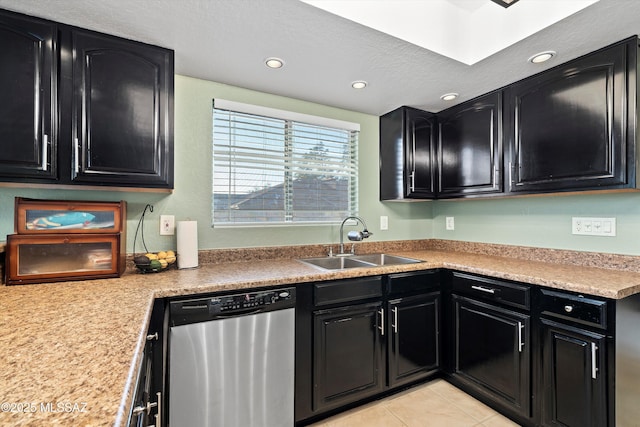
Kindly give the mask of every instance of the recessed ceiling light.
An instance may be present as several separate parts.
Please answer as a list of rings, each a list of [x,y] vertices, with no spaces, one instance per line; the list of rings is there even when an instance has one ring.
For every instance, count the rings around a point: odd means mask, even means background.
[[[446,93],[448,94],[444,94],[439,98],[445,101],[451,101],[457,98],[460,95],[457,93]]]
[[[265,60],[265,62],[266,66],[270,68],[277,69],[283,67],[284,63],[282,59],[274,57],[270,57]]]
[[[556,51],[544,51],[546,52],[541,52],[534,55],[529,58],[528,61],[535,64],[546,62],[556,55]]]
[[[359,81],[355,81],[351,83],[352,88],[357,89],[363,89],[369,84],[365,81],[361,81],[363,80]]]

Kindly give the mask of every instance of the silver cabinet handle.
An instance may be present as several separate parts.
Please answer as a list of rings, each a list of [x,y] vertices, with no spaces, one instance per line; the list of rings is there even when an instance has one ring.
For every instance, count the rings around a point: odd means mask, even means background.
[[[483,286],[472,285],[471,288],[475,290],[481,291],[486,293],[495,294],[495,289],[483,287]]]
[[[394,321],[392,325],[393,330],[396,335],[398,332],[398,308],[397,306],[393,308],[392,311],[394,314]]]
[[[412,130],[412,163],[411,184],[411,192],[415,191],[415,184],[416,162],[416,140],[415,123],[413,123]]]
[[[381,336],[384,336],[384,308],[381,308],[379,312],[378,310],[378,314],[380,314],[380,326],[378,326],[378,328],[381,332]]]
[[[568,305],[564,306],[564,308],[565,312],[570,313],[573,311],[573,306],[569,305]]]
[[[518,349],[520,353],[523,351],[524,344],[523,339],[522,332],[524,325],[523,326],[522,322],[518,322]]]
[[[597,373],[598,369],[597,367],[596,352],[598,349],[597,345],[593,342],[591,344],[592,370],[592,379],[597,379]]]
[[[156,418],[155,427],[162,427],[162,405],[161,401],[162,402],[161,398],[162,396],[161,392],[157,392],[156,394],[157,398],[157,411]]]
[[[158,340],[159,336],[158,337],[158,332],[153,333],[155,334],[151,334],[147,335],[146,339],[149,341],[154,340]]]
[[[157,406],[158,406],[158,402],[147,402],[145,406],[139,406],[135,407],[132,411],[134,416],[135,415],[139,415],[145,412],[147,413],[147,415],[150,413],[151,409]]]
[[[499,187],[499,178],[500,170],[497,166],[494,171],[494,180],[493,187]]]
[[[513,175],[513,168],[511,160],[509,163],[509,182],[511,187],[513,184],[513,178],[512,173]]]
[[[75,173],[78,174],[79,172],[79,139],[77,138],[75,138],[74,150],[75,162]]]
[[[43,170],[46,171],[48,170],[48,152],[49,138],[47,134],[43,134],[42,155],[42,162]]]

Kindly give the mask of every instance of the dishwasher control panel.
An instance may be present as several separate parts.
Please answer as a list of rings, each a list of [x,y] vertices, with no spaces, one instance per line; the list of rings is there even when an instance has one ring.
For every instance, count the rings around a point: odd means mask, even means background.
[[[283,288],[273,290],[255,291],[240,293],[216,295],[171,301],[169,305],[171,325],[175,326],[233,316],[238,316],[276,310],[295,307],[295,288]]]
[[[274,304],[291,299],[291,292],[288,290],[280,290],[276,291],[269,291],[257,293],[250,293],[216,297],[210,298],[210,309],[214,312],[227,312],[230,310],[237,310],[257,307]]]

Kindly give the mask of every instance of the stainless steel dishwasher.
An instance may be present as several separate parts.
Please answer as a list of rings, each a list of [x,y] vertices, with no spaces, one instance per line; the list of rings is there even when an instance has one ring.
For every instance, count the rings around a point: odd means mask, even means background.
[[[295,288],[278,289],[174,301],[170,302],[168,415],[169,427],[251,427],[292,427],[294,423],[294,362]]]

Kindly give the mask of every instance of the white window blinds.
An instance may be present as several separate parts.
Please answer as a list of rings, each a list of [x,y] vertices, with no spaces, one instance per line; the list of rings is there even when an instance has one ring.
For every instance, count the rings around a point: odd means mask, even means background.
[[[258,112],[271,116],[220,108],[216,100],[213,113],[213,225],[290,224],[336,222],[349,215],[357,215],[357,151],[358,131],[352,126],[333,127],[322,123],[322,119],[303,122],[286,118],[287,112],[259,108]],[[342,125],[340,121],[329,121],[331,125]],[[294,115],[298,118],[307,118],[301,115]]]

